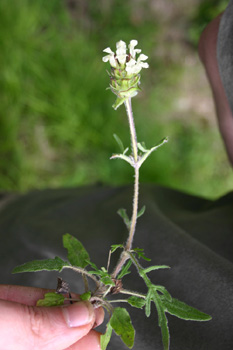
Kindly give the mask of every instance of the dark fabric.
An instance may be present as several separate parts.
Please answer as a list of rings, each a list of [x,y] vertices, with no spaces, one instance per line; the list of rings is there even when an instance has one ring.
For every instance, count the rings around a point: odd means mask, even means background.
[[[219,29],[217,47],[217,55],[218,63],[220,74],[229,103],[233,112],[233,92],[232,94],[233,88],[233,38],[232,40],[233,32],[233,1],[231,0],[227,8],[222,16]]]
[[[233,350],[233,253],[233,192],[216,201],[211,201],[182,194],[176,191],[150,185],[141,185],[140,206],[146,204],[146,212],[139,220],[134,245],[145,248],[145,254],[152,258],[152,263],[169,265],[172,269],[151,272],[151,277],[154,283],[164,285],[173,296],[213,316],[213,320],[208,322],[187,322],[168,315],[171,338],[171,350]],[[126,208],[131,213],[132,186],[119,188],[103,187],[89,187],[70,189],[38,191],[12,198],[0,208],[1,260],[1,283],[6,283],[55,288],[58,274],[50,272],[11,275],[11,269],[17,265],[33,259],[51,258],[56,255],[66,258],[66,253],[62,246],[62,235],[68,232],[81,240],[89,252],[92,260],[99,266],[106,266],[109,247],[113,244],[122,243],[126,238],[126,230],[121,219],[116,213],[119,208]],[[136,343],[133,349],[162,350],[161,336],[155,309],[151,318],[147,319],[141,310],[130,309],[136,331]],[[124,287],[144,292],[146,287],[134,271],[126,280]],[[70,283],[73,291],[82,292],[79,278],[73,273],[62,273],[61,276]],[[126,349],[119,339],[114,338],[109,349]],[[113,263],[117,257],[113,255]]]

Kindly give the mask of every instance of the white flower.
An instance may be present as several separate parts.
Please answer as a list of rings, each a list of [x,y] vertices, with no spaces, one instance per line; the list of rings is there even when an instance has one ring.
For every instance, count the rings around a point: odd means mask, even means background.
[[[107,55],[102,58],[103,62],[107,62],[109,61],[111,66],[113,67],[117,67],[116,66],[115,54],[109,47],[105,49],[102,51],[110,54],[108,55]]]
[[[140,54],[137,60],[137,62],[135,59],[131,58],[129,62],[126,63],[126,73],[127,71],[128,75],[137,74],[141,71],[142,68],[148,68],[149,66],[149,64],[145,62],[141,62],[148,58],[149,57],[143,54]]]
[[[142,68],[148,68],[149,66],[150,65],[146,62],[140,62],[148,59],[148,56],[144,55],[145,54],[140,54],[138,58],[137,63],[141,65]]]
[[[136,40],[131,40],[129,46],[128,45],[130,53],[130,54],[132,58],[135,58],[136,54],[141,52],[141,50],[139,49],[134,49],[134,48],[138,43],[138,41]]]
[[[116,57],[118,60],[120,64],[125,64],[127,55],[126,50],[126,43],[124,41],[120,40],[120,41],[116,43],[116,49],[117,47],[116,53]]]
[[[120,40],[120,41],[116,43],[116,55],[109,47],[104,50],[104,52],[108,53],[108,55],[103,57],[102,61],[106,62],[109,61],[111,66],[114,68],[118,69],[119,68],[125,70],[128,76],[136,75],[140,72],[142,68],[148,68],[149,64],[147,62],[143,62],[148,58],[146,55],[142,54],[140,49],[135,49],[136,45],[138,44],[138,40],[131,40],[129,46],[128,44],[129,54],[127,54],[127,49],[126,44],[124,41]],[[137,57],[136,59],[137,54],[141,54]]]

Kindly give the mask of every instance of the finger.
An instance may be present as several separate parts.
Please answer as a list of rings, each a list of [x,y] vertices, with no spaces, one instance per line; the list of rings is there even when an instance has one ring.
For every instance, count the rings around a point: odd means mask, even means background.
[[[82,338],[89,333],[95,322],[95,314],[92,305],[88,302],[79,302],[68,306],[60,307],[52,307],[48,308],[42,307],[34,307],[2,300],[0,302],[0,327],[1,331],[0,344],[0,349],[9,350],[13,349],[22,350],[40,349],[47,350],[63,350],[78,342]],[[9,329],[11,335],[9,338]]]
[[[93,330],[91,331],[79,341],[75,344],[65,350],[100,350],[100,338],[101,334]]]
[[[30,306],[36,306],[37,301],[40,299],[44,298],[45,293],[52,292],[55,290],[32,287],[30,287],[11,285],[0,285],[0,299],[8,301],[11,301],[16,302]],[[94,327],[96,327],[102,323],[104,318],[104,311],[102,307],[98,307],[100,308],[95,309],[95,322]],[[72,297],[74,298],[78,298],[78,295],[72,293]]]
[[[95,317],[95,323],[93,327],[94,328],[98,326],[103,323],[105,314],[104,311],[105,310],[101,307],[100,307],[96,309],[94,309]]]
[[[10,301],[16,302],[27,305],[34,306],[35,306],[37,301],[43,298],[45,293],[51,292],[55,290],[32,287],[30,287],[11,285],[0,285],[0,299]]]

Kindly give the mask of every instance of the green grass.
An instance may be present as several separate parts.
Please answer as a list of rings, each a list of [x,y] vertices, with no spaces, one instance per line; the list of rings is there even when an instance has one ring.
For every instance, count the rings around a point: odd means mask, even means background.
[[[117,145],[112,137],[113,133],[118,134],[127,146],[129,142],[127,119],[123,107],[116,111],[111,108],[115,98],[106,88],[109,83],[106,71],[107,66],[102,61],[102,50],[108,46],[114,48],[116,40],[138,39],[140,48],[149,56],[150,69],[143,72],[142,81],[143,92],[133,100],[134,111],[138,133],[138,139],[151,146],[165,136],[169,136],[170,142],[152,156],[142,168],[141,181],[157,183],[205,196],[215,197],[232,188],[233,177],[229,169],[218,131],[208,126],[204,128],[194,117],[193,122],[187,123],[181,120],[169,119],[178,93],[177,89],[183,70],[182,65],[173,61],[167,62],[157,54],[156,46],[159,41],[160,31],[159,19],[155,20],[148,7],[143,7],[142,17],[135,17],[128,2],[114,0],[110,8],[102,9],[98,2],[90,2],[86,15],[74,20],[79,14],[79,9],[71,16],[64,3],[56,0],[16,1],[0,0],[0,32],[1,52],[0,105],[1,109],[0,124],[0,190],[23,191],[36,188],[75,186],[100,182],[117,185],[132,182],[132,169],[120,161],[108,161],[111,154],[117,151]]]

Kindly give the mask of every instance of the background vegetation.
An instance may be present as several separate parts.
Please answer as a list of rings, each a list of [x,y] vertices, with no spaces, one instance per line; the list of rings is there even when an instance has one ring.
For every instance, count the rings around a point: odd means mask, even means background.
[[[197,44],[200,33],[205,25],[227,5],[227,0],[161,0],[101,0],[97,1],[75,0],[64,1],[50,0],[0,0],[0,11],[1,72],[0,81],[0,190],[23,191],[35,188],[75,186],[100,182],[117,185],[132,182],[132,169],[120,161],[109,161],[110,154],[117,151],[117,145],[112,137],[113,133],[119,134],[125,145],[129,144],[128,127],[124,109],[120,108],[116,113],[111,107],[115,97],[105,88],[109,85],[105,64],[101,63],[103,49],[108,46],[114,49],[116,41],[138,39],[140,48],[149,56],[150,69],[143,72],[142,83],[143,91],[133,102],[139,141],[145,141],[150,147],[165,136],[169,136],[170,142],[151,157],[143,166],[141,180],[160,184],[203,196],[214,198],[233,188],[233,175],[217,128],[211,96],[204,72],[197,58]]]

